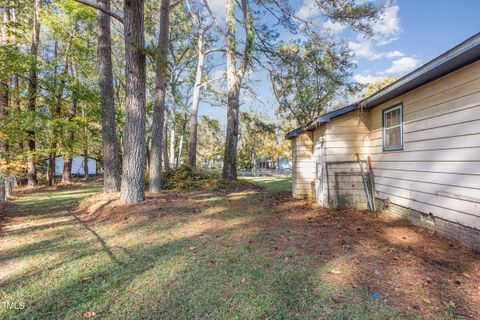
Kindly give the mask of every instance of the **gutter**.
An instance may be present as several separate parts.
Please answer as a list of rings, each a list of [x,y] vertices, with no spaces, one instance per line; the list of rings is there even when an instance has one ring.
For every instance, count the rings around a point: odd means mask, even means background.
[[[307,124],[306,126],[298,128],[289,132],[285,137],[288,141],[289,140],[297,136],[301,133],[305,131],[312,131],[322,124],[330,122],[332,119],[345,114],[353,111],[357,109],[357,104],[352,104],[345,107],[329,112],[318,117],[314,120]]]

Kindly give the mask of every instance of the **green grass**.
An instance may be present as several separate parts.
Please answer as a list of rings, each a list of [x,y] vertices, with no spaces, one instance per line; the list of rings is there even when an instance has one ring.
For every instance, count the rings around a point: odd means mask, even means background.
[[[309,255],[301,255],[299,249],[293,246],[283,251],[276,251],[276,244],[282,241],[289,230],[262,223],[258,218],[274,219],[278,213],[272,209],[264,208],[259,200],[268,196],[262,193],[240,192],[232,194],[216,193],[181,193],[182,201],[174,212],[161,213],[157,216],[143,215],[134,211],[138,206],[130,207],[131,217],[127,220],[98,223],[82,221],[58,205],[70,205],[89,195],[99,191],[99,185],[87,188],[33,193],[15,201],[21,213],[16,221],[16,228],[3,230],[1,238],[0,275],[1,298],[0,315],[3,319],[81,319],[89,312],[95,312],[96,319],[419,319],[418,316],[393,310],[384,302],[371,299],[365,287],[334,286],[322,280],[321,275],[329,271],[328,265],[318,265]],[[268,179],[252,178],[247,180],[263,186],[270,191],[288,191],[291,179]],[[7,310],[5,302],[25,303],[25,309]],[[333,293],[345,296],[345,302],[332,301]],[[159,200],[157,211],[166,210],[163,202]],[[193,211],[188,205],[193,204],[199,208]]]
[[[291,192],[292,188],[292,177],[280,177],[262,176],[259,177],[240,177],[240,179],[245,180],[265,188],[267,191],[276,192]]]
[[[89,186],[70,189],[59,189],[51,191],[46,191],[29,194],[23,196],[19,199],[15,201],[16,204],[31,211],[38,210],[52,210],[52,208],[70,206],[75,204],[85,198],[101,191],[103,187],[98,183],[92,183]]]

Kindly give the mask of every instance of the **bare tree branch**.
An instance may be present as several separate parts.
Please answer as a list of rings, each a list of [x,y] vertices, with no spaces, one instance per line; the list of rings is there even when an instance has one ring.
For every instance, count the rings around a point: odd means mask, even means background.
[[[209,85],[207,84],[211,84],[210,83],[222,80],[225,80],[226,79],[226,75],[222,75],[222,76],[211,79],[200,84],[201,87],[205,87]]]
[[[225,32],[222,29],[211,9],[209,4],[208,0],[203,0],[203,2],[206,8],[213,20],[216,26],[218,32],[223,35],[226,36]]]
[[[82,4],[98,10],[114,18],[123,24],[123,18],[122,16],[104,8],[101,4],[92,2],[88,0],[73,0],[75,1]]]
[[[226,49],[220,48],[215,48],[217,49],[212,49],[208,50],[203,54],[208,55],[209,55],[209,54],[217,52],[221,52],[225,53],[226,51]]]

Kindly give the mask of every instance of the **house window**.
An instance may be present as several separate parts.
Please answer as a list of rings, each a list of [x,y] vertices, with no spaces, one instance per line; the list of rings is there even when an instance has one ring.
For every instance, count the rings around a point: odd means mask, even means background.
[[[383,111],[383,150],[399,150],[403,148],[403,107],[401,104],[388,109]]]

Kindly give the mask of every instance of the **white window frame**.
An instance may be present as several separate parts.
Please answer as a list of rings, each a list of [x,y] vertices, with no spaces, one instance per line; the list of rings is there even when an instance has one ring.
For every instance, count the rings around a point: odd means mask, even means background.
[[[403,150],[403,103],[402,105],[401,103],[397,105],[387,109],[383,110],[382,115],[382,137],[383,151],[399,150]],[[386,129],[386,115],[391,112],[396,110],[400,110],[400,124],[395,126],[389,127],[388,129],[394,128],[396,127],[400,127],[400,145],[394,146],[386,146],[385,133]]]

